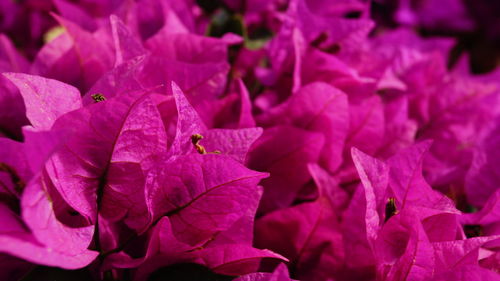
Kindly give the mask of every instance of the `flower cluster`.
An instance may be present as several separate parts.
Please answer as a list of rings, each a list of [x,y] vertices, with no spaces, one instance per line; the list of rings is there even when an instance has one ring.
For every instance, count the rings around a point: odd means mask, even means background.
[[[360,0],[246,0],[203,1],[149,0],[125,1],[57,0],[15,2],[0,0],[0,172],[0,280],[232,280],[236,281],[449,280],[500,280],[500,71],[472,76],[464,56],[450,70],[448,60],[455,41],[446,37],[423,38],[409,28],[383,29],[371,19],[371,2]]]
[[[456,42],[450,55],[451,59],[449,63],[454,64],[456,59],[465,51],[469,57],[471,70],[475,73],[484,73],[494,70],[500,57],[500,18],[498,14],[500,7],[500,1],[480,0],[471,1],[467,0],[377,0],[373,2],[373,18],[382,26],[396,26],[401,25],[411,27],[419,30],[426,35],[444,35],[456,38]],[[446,7],[445,10],[439,7]]]

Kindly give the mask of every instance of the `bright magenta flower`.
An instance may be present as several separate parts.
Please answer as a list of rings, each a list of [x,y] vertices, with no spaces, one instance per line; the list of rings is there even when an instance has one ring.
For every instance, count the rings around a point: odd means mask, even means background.
[[[357,0],[154,1],[28,1],[12,3],[0,1],[0,38],[0,171],[0,280],[145,280],[277,281],[418,280],[497,280],[500,263],[500,191],[499,154],[500,88],[498,71],[482,76],[471,76],[461,57],[454,69],[449,69],[448,57],[454,57],[453,38],[423,38],[410,29],[387,30],[371,21],[372,2]],[[13,35],[39,22],[39,28],[28,34]],[[422,11],[435,6],[429,0]]]

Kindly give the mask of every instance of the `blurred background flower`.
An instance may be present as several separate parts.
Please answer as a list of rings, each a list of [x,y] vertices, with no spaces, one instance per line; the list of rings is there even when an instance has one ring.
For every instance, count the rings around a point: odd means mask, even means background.
[[[374,0],[372,4],[372,15],[379,25],[379,29],[390,28],[401,26],[409,26],[414,28],[424,36],[440,36],[455,37],[457,41],[449,56],[449,66],[453,66],[458,60],[460,56],[468,56],[470,69],[474,73],[485,73],[494,70],[500,62],[500,1],[490,0]]]

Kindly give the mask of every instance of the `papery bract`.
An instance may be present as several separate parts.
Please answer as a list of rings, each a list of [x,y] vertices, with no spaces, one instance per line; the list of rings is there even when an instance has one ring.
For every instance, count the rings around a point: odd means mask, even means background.
[[[281,254],[290,260],[290,267],[295,276],[301,280],[327,280],[329,276],[333,276],[340,270],[344,254],[342,242],[342,237],[334,216],[331,203],[327,197],[320,197],[316,201],[305,203],[273,212],[257,220],[256,225],[256,246],[269,248]],[[292,239],[283,239],[284,235]]]
[[[2,76],[0,79],[0,135],[16,139],[21,139],[21,127],[28,124],[28,121],[25,115],[25,109],[22,98],[18,93],[15,86]],[[8,71],[25,72],[29,68],[28,61],[18,53],[13,44],[5,35],[0,34],[0,72],[10,72]]]
[[[205,241],[218,232],[226,230],[239,218],[245,213],[249,199],[258,194],[255,188],[258,181],[266,175],[245,168],[229,157],[214,155],[198,155],[194,154],[176,158],[166,163],[164,168],[159,169],[148,176],[148,184],[151,188],[145,192],[154,219],[166,215],[170,217],[175,233],[180,233],[178,239],[192,245]]]
[[[80,93],[76,88],[56,80],[48,79],[41,77],[15,73],[4,73],[3,75],[13,82],[18,87],[20,92],[23,97],[26,108],[26,114],[29,120],[34,127],[41,130],[49,130],[57,119],[64,114],[74,110],[79,109],[82,105]]]
[[[92,105],[70,113],[58,119],[53,128],[73,130],[70,138],[64,147],[55,153],[47,164],[47,170],[57,189],[69,204],[91,222],[95,222],[97,213],[98,204],[114,192],[125,193],[121,195],[127,197],[142,189],[141,181],[144,181],[143,171],[149,168],[156,153],[166,150],[166,138],[161,120],[156,108],[147,97],[141,97],[145,94],[137,94],[117,99],[112,99]],[[138,207],[137,202],[132,203],[126,199],[121,200],[117,198],[117,202],[112,203],[113,208],[118,207],[115,203],[126,204],[127,208],[123,209],[118,217],[122,217],[127,212],[128,207]],[[133,181],[123,181],[121,176],[125,167],[129,168],[128,175]],[[148,150],[138,149],[131,149],[135,144],[142,146],[147,146]],[[105,195],[98,198],[98,193]],[[112,206],[106,203],[105,208]],[[133,197],[140,201],[140,197]],[[114,209],[114,216],[118,215]]]
[[[36,240],[26,228],[20,219],[4,205],[0,205],[0,215],[5,225],[0,232],[0,239],[2,243],[1,251],[24,259],[36,263],[72,269],[84,267],[94,260],[98,253],[92,251],[82,250],[75,252],[69,252],[59,251],[49,246],[42,244]]]
[[[260,171],[265,171],[270,173],[270,177],[262,182],[264,189],[264,193],[260,208],[262,212],[267,212],[290,205],[297,195],[301,187],[311,179],[311,176],[307,170],[307,162],[317,162],[324,143],[324,137],[319,133],[304,130],[289,126],[275,126],[275,127],[265,130],[262,136],[254,145],[248,157],[248,164],[250,168]]]
[[[496,118],[494,126],[484,138],[475,151],[474,158],[466,178],[466,194],[467,192],[469,202],[477,206],[483,206],[489,196],[499,189],[500,174],[497,161],[500,159],[500,119]]]
[[[271,110],[266,114],[258,119],[258,123],[265,125],[283,124],[290,125],[303,129],[324,134],[325,139],[325,143],[321,151],[319,162],[331,172],[335,171],[341,164],[341,159],[342,149],[347,134],[349,117],[347,99],[346,95],[342,92],[324,83],[313,83],[302,88],[283,104]]]
[[[3,242],[1,251],[36,263],[72,269],[84,267],[95,259],[97,252],[87,250],[92,240],[94,226],[78,227],[71,227],[64,224],[59,220],[61,208],[64,208],[64,202],[58,200],[59,193],[53,188],[43,168],[45,162],[64,139],[64,134],[58,134],[54,132],[32,132],[26,128],[25,133],[26,140],[24,144],[16,143],[8,139],[2,139],[5,143],[1,146],[10,150],[0,154],[2,163],[7,163],[20,178],[14,183],[16,188],[10,192],[11,196],[17,192],[21,193],[20,211],[22,215],[17,214],[15,207],[4,204],[10,201],[3,201],[0,205],[2,216],[2,221],[6,223],[3,228],[1,238]],[[36,158],[31,156],[34,152],[38,153]],[[3,186],[7,186],[4,182],[0,182]]]
[[[382,227],[374,246],[376,255],[377,265],[377,273],[379,280],[426,280],[432,277],[435,264],[435,260],[433,254],[433,249],[423,229],[422,225],[418,222],[413,210],[406,209],[399,214],[388,220],[386,224]]]
[[[290,277],[288,275],[288,271],[285,265],[284,264],[280,264],[273,273],[254,273],[242,276],[234,280],[237,281],[291,281]]]

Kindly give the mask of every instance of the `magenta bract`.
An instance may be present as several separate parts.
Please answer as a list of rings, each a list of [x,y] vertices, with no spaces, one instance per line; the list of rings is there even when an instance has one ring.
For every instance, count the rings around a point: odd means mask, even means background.
[[[495,26],[499,26],[489,11],[496,5],[482,1],[249,0],[197,1],[154,0],[100,1],[80,0],[22,1],[0,0],[0,268],[0,280],[60,280],[153,281],[157,280],[270,281],[390,281],[499,280],[500,259],[500,89]]]

